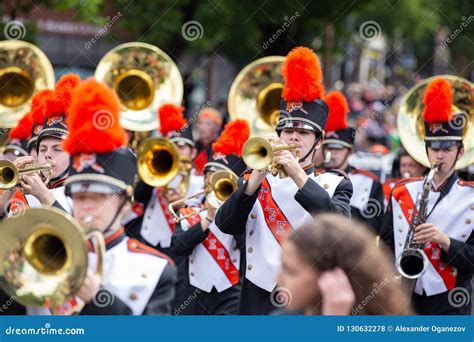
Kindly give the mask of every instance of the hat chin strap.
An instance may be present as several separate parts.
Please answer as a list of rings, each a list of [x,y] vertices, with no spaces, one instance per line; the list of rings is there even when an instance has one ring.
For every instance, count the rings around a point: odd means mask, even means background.
[[[125,197],[124,199],[118,208],[114,216],[110,222],[102,233],[104,236],[109,232],[112,225],[115,221],[120,212],[128,199],[125,195]]]
[[[299,163],[301,163],[305,162],[307,158],[308,158],[310,154],[312,154],[312,158],[310,159],[313,159],[314,155],[315,151],[316,152],[315,148],[317,144],[321,138],[316,138],[315,141],[312,146],[308,153],[303,157],[298,160]]]

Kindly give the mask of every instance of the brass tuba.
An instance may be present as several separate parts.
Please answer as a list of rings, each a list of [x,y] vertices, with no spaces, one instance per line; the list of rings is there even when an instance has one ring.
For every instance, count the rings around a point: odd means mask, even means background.
[[[270,132],[274,132],[274,128],[278,122],[281,98],[284,81],[281,72],[285,57],[281,56],[269,56],[257,60],[251,63],[242,69],[232,83],[228,97],[228,110],[229,114],[232,119],[247,119],[251,128],[252,135],[262,135]]]
[[[442,78],[449,82],[453,91],[453,106],[458,110],[462,111],[463,115],[459,117],[460,121],[453,124],[464,125],[464,135],[463,140],[465,151],[464,155],[456,164],[456,169],[463,169],[474,162],[474,127],[473,84],[462,78],[450,75],[439,75],[424,80],[410,89],[402,100],[399,110],[397,120],[397,126],[401,142],[404,147],[411,156],[417,161],[426,167],[430,167],[428,159],[425,152],[424,135],[424,125],[422,117],[424,93],[429,83],[435,79]]]
[[[237,185],[238,177],[234,172],[221,170],[211,174],[209,182],[206,186],[204,191],[187,197],[171,203],[169,205],[169,209],[175,221],[178,222],[212,207],[218,209],[237,189]],[[210,206],[202,208],[197,212],[181,217],[175,212],[175,209],[190,199],[202,196],[202,195],[206,195],[206,199]]]
[[[43,52],[37,47],[27,42],[16,40],[0,41],[0,127],[9,128],[14,127],[18,121],[29,110],[32,96],[38,91],[45,88],[54,88],[55,81],[53,68],[49,60]]]
[[[275,152],[283,150],[296,150],[297,157],[299,153],[299,145],[293,144],[288,145],[283,143],[279,138],[274,138],[252,137],[245,142],[242,151],[242,158],[248,167],[255,170],[267,171],[273,173],[278,171],[280,178],[286,178],[286,173],[282,167],[274,163],[274,156]]]
[[[21,216],[4,219],[0,224],[0,228],[2,243],[0,247],[0,286],[9,295],[13,297],[24,306],[50,309],[54,315],[63,313],[61,306],[77,294],[84,282],[88,265],[88,247],[86,243],[87,239],[93,238],[98,257],[96,277],[102,278],[103,257],[105,252],[105,246],[102,233],[94,230],[85,231],[74,218],[56,208],[31,208],[23,212]],[[76,311],[83,309],[80,304]]]
[[[52,166],[48,164],[42,166],[31,164],[27,165],[23,168],[19,169],[15,166],[15,164],[7,160],[0,160],[0,190],[9,190],[13,188],[18,185],[20,176],[23,174],[36,173],[40,173],[46,170],[47,174],[43,180],[44,184],[48,184],[51,178],[52,174]]]
[[[95,78],[111,87],[119,98],[121,110],[120,124],[126,129],[132,132],[145,132],[157,129],[159,125],[157,111],[160,106],[165,103],[181,104],[183,96],[183,83],[181,75],[176,65],[168,55],[156,46],[139,42],[132,42],[117,46],[106,54],[99,63],[95,72]]]

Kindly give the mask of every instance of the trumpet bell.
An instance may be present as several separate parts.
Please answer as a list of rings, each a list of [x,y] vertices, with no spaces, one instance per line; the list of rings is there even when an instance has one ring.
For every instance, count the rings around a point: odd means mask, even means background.
[[[278,121],[281,97],[284,81],[281,72],[285,57],[281,56],[269,56],[257,60],[244,67],[239,73],[233,82],[231,86],[228,98],[228,108],[229,114],[232,119],[244,119],[248,121],[251,128],[252,135],[263,135],[274,131],[274,127]]]
[[[174,180],[180,169],[180,162],[179,151],[174,143],[172,143],[169,139],[161,137],[154,137],[146,139],[139,144],[137,152],[138,174],[145,183],[151,186],[163,186]]]
[[[117,95],[120,101],[121,111],[120,123],[125,128],[131,131],[141,132],[154,130],[158,128],[157,110],[164,103],[170,103],[180,104],[183,97],[183,82],[179,70],[176,65],[168,55],[157,47],[149,44],[137,42],[132,42],[120,45],[108,52],[99,63],[95,72],[95,78],[111,87]]]
[[[19,174],[15,165],[11,162],[7,160],[0,160],[0,189],[10,189],[14,187],[18,183],[19,175]]]
[[[397,126],[401,142],[409,154],[418,162],[426,167],[430,167],[428,159],[425,152],[424,135],[424,125],[422,117],[422,113],[424,108],[423,100],[425,91],[429,83],[434,80],[441,78],[446,80],[450,83],[453,93],[453,105],[465,113],[458,124],[464,126],[464,135],[463,140],[465,151],[464,155],[456,164],[456,169],[462,169],[474,163],[474,127],[473,84],[465,79],[456,76],[448,75],[439,75],[424,80],[416,85],[407,92],[400,105],[397,120]]]
[[[0,127],[10,128],[15,126],[18,120],[29,110],[33,94],[42,89],[47,88],[53,88],[55,81],[53,68],[50,62],[44,53],[37,47],[29,43],[16,40],[0,41]]]
[[[83,283],[88,265],[88,250],[85,241],[85,233],[76,221],[70,216],[55,208],[32,208],[25,211],[21,216],[5,219],[0,225],[3,242],[0,247],[0,255],[2,262],[0,268],[0,285],[8,295],[15,296],[17,301],[26,306],[37,307],[53,307],[61,305],[69,298],[78,292]]]
[[[213,174],[210,179],[209,188],[212,190],[207,194],[206,198],[208,202],[212,207],[217,208],[224,202],[236,191],[238,178],[233,172],[226,171],[218,171]]]
[[[243,147],[242,152],[242,157],[246,165],[251,168],[257,170],[263,170],[269,167],[273,162],[274,156],[274,152],[273,147],[269,140],[262,137],[253,137],[246,141]]]

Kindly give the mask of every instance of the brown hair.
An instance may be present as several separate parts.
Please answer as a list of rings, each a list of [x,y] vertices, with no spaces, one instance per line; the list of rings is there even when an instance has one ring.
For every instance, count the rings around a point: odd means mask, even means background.
[[[346,273],[355,294],[355,303],[350,314],[357,315],[402,315],[411,314],[411,310],[408,297],[395,277],[395,272],[393,260],[385,246],[376,246],[376,236],[370,232],[368,228],[361,223],[342,216],[331,214],[323,214],[315,217],[313,223],[292,232],[288,237],[288,241],[294,244],[302,259],[319,272],[323,272],[339,267]]]

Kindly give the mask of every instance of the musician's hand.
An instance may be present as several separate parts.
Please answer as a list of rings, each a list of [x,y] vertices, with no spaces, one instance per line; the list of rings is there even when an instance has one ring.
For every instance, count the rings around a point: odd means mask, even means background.
[[[275,156],[274,161],[277,164],[282,166],[289,177],[291,177],[300,190],[304,185],[308,178],[308,176],[303,169],[299,163],[297,158],[289,150],[285,150],[275,152]]]
[[[348,278],[344,271],[338,267],[333,270],[324,272],[323,272],[318,280],[318,285],[321,292],[322,300],[322,304],[321,315],[349,315],[355,302],[355,295]]]
[[[211,206],[207,200],[205,202],[205,206],[209,208],[208,210],[207,208],[207,217],[210,219],[214,220],[217,210],[217,209]]]
[[[25,192],[34,196],[45,206],[52,206],[55,200],[54,196],[50,193],[48,189],[40,177],[37,173],[33,173],[27,174],[21,176],[20,183]]]
[[[439,244],[443,250],[448,251],[450,244],[450,238],[444,233],[437,228],[434,224],[430,223],[424,223],[415,228],[415,233],[414,238],[417,243],[425,244],[429,242],[435,242]]]
[[[16,167],[20,169],[25,167],[25,165],[29,164],[34,162],[34,158],[30,156],[22,156],[24,157],[20,157],[14,160],[13,163]]]
[[[86,303],[90,303],[90,302],[94,297],[96,295],[100,288],[100,282],[95,275],[92,270],[88,269],[87,272],[84,282],[82,286],[77,294],[78,297]]]
[[[263,180],[267,175],[268,173],[267,171],[263,171],[253,170],[251,175],[245,185],[244,193],[248,195],[252,195],[256,192]]]

